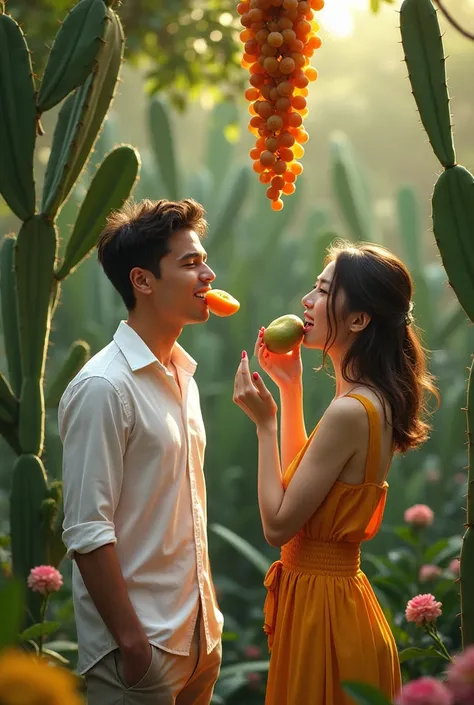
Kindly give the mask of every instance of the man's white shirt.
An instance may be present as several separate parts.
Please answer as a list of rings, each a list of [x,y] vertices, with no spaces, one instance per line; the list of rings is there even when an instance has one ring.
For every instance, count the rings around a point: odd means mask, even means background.
[[[59,431],[63,443],[64,541],[70,559],[76,553],[87,553],[109,543],[114,543],[132,605],[151,643],[171,653],[188,655],[201,600],[208,654],[221,639],[223,618],[216,601],[208,559],[206,494],[203,466],[206,441],[197,385],[193,377],[197,363],[176,343],[173,348],[172,361],[177,371],[179,386],[171,373],[160,363],[137,333],[122,321],[111,343],[89,361],[67,387],[59,405]],[[117,646],[89,596],[75,562],[73,562],[73,594],[79,646],[78,672],[83,673]]]

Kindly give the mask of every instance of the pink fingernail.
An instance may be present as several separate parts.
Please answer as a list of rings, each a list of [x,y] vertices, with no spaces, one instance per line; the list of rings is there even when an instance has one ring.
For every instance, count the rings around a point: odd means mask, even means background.
[[[242,352],[242,359],[246,358],[247,354],[245,350],[243,351]]]
[[[257,372],[255,372],[253,373],[253,377],[256,381],[259,377],[259,376]]]

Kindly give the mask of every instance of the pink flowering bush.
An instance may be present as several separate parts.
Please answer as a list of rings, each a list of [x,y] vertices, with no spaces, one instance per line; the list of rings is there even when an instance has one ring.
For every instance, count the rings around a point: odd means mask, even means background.
[[[246,677],[247,679],[247,683],[250,688],[254,690],[259,690],[262,682],[262,677],[261,673],[257,672],[249,672]]]
[[[247,659],[259,659],[261,656],[261,649],[259,646],[250,644],[246,647],[244,651],[245,655]]]
[[[443,570],[439,566],[428,564],[426,564],[421,566],[419,573],[419,582],[427,582],[435,579],[441,576]]]
[[[405,612],[407,621],[416,623],[419,627],[429,622],[435,622],[438,617],[442,615],[442,603],[437,601],[433,595],[429,594],[420,594],[408,601]]]
[[[469,646],[465,651],[454,658],[453,662],[448,669],[448,686],[453,694],[456,705],[471,705],[474,701],[474,646]]]
[[[454,558],[450,563],[448,568],[450,572],[457,576],[459,576],[460,570],[460,562],[459,558]]]
[[[453,705],[453,697],[448,688],[435,678],[429,677],[422,677],[407,684],[403,687],[401,692],[395,700],[395,705]]]
[[[404,514],[404,519],[406,523],[416,527],[426,527],[431,525],[434,520],[434,513],[427,505],[421,504],[416,504],[406,510]]]
[[[27,583],[29,588],[36,592],[38,592],[44,596],[48,595],[53,592],[59,591],[63,583],[63,579],[61,573],[54,567],[46,565],[42,565],[31,569],[30,573],[27,579]]]
[[[27,579],[27,585],[32,591],[40,593],[43,597],[40,615],[40,624],[44,624],[47,605],[51,593],[59,591],[63,584],[63,579],[61,573],[54,567],[47,565],[42,565],[32,568]],[[38,637],[38,652],[41,657],[43,651],[43,642],[44,636],[42,632]]]

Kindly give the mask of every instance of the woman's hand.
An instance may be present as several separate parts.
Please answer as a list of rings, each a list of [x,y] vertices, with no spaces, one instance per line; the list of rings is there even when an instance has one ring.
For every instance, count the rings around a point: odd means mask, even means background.
[[[242,409],[257,426],[257,428],[269,427],[276,424],[277,405],[271,394],[258,373],[251,374],[247,354],[244,350],[235,378],[233,401]]]
[[[275,354],[269,351],[263,339],[265,329],[262,327],[259,332],[255,346],[254,353],[258,360],[261,367],[275,383],[280,389],[295,383],[301,381],[302,375],[301,344],[298,344],[290,353],[284,354]]]

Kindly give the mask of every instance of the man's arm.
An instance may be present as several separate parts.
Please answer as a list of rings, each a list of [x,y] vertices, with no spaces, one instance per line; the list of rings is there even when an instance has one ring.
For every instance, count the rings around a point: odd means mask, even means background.
[[[64,530],[63,537],[68,556],[75,559],[87,590],[100,615],[122,652],[124,665],[124,675],[129,685],[137,683],[145,673],[150,663],[151,648],[131,602],[115,548],[116,539],[114,517],[122,489],[123,459],[132,422],[127,413],[124,401],[115,387],[104,378],[94,377],[80,382],[64,394],[59,409],[59,425],[63,449]]]
[[[150,647],[147,637],[131,603],[116,552],[113,544],[107,544],[88,553],[82,554],[76,552],[74,556],[86,587],[101,617],[121,650],[124,660],[125,676],[129,684],[138,682],[144,674],[150,662]]]

